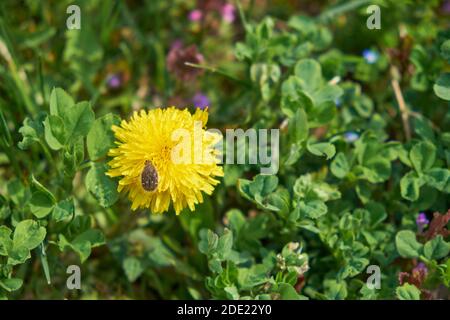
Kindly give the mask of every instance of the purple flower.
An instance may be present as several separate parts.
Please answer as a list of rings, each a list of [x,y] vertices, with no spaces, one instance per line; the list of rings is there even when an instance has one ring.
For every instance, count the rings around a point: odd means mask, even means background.
[[[365,49],[362,54],[363,57],[367,63],[371,64],[375,63],[378,59],[379,58],[379,54],[376,51],[368,49]]]
[[[416,271],[423,270],[427,272],[428,270],[426,266],[423,262],[419,262],[413,270],[413,271],[416,270]]]
[[[359,135],[355,132],[346,132],[344,135],[344,140],[349,143],[352,143],[359,139]]]
[[[235,10],[236,12],[234,5],[227,3],[221,8],[221,12],[223,20],[229,23],[232,23],[235,19]]]
[[[450,1],[448,0],[444,2],[442,6],[442,10],[445,15],[446,15],[450,14]]]
[[[197,107],[203,110],[210,105],[210,101],[208,97],[205,95],[201,93],[196,93],[192,99],[192,103],[194,104],[194,107]]]
[[[422,232],[424,228],[425,227],[429,224],[429,220],[427,218],[425,213],[421,212],[417,217],[416,220],[416,224],[418,228],[419,232]]]
[[[189,20],[193,22],[197,22],[201,20],[203,16],[203,12],[202,11],[198,9],[195,9],[191,11],[188,16]]]
[[[121,86],[122,82],[122,79],[120,75],[120,74],[115,73],[117,74],[113,74],[107,77],[106,82],[107,86],[111,89],[117,89]]]

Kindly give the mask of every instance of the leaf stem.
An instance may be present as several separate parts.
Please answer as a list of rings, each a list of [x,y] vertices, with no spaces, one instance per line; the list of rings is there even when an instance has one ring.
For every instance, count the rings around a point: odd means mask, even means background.
[[[202,65],[188,62],[185,62],[185,65],[196,68],[206,70],[210,72],[219,74],[224,76],[232,80],[242,84],[248,87],[251,87],[251,84],[230,74],[225,71],[215,67],[206,65]]]
[[[42,265],[47,282],[48,285],[52,284],[51,283],[50,269],[49,268],[47,257],[44,243],[41,243],[39,246],[38,250]]]

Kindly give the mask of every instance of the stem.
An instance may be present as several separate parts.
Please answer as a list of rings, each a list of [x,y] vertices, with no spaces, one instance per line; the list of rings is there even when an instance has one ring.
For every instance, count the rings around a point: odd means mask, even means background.
[[[42,67],[42,59],[40,55],[39,54],[38,61],[38,66],[39,82],[40,90],[42,95],[43,101],[43,105],[45,106],[47,105],[47,101],[44,87],[44,83]]]
[[[55,161],[52,156],[48,148],[43,142],[39,140],[39,144],[42,148],[44,152],[44,154],[46,158],[49,163],[50,164],[55,166],[56,168]]]
[[[222,70],[212,66],[196,64],[195,63],[185,62],[185,65],[196,68],[206,70],[210,72],[220,74],[232,80],[240,83],[248,87],[251,87],[251,84],[232,75]]]
[[[248,27],[248,23],[246,19],[245,15],[243,11],[242,6],[239,0],[236,0],[236,3],[240,17],[240,18],[245,29],[249,28]],[[253,0],[250,7],[252,10],[253,8]]]
[[[10,75],[24,103],[28,113],[33,116],[37,113],[37,109],[35,105],[29,97],[29,88],[25,71],[23,69],[19,69],[15,60],[15,56],[13,50],[12,43],[8,40],[10,39],[9,34],[6,28],[3,17],[0,15],[0,33],[4,41],[0,38],[0,45],[1,47],[0,54],[7,63],[10,73]]]
[[[373,2],[372,0],[355,0],[349,2],[343,3],[327,10],[322,13],[318,16],[318,20],[321,22],[325,22],[330,20],[336,16],[339,15],[346,13],[359,7]]]
[[[398,81],[399,75],[398,69],[394,66],[392,66],[390,72],[391,70],[392,81],[391,79],[391,84],[393,88],[394,92],[401,114],[402,121],[406,139],[408,142],[411,138],[411,130],[409,122],[409,111],[404,100],[400,86]]]
[[[92,162],[93,161],[89,160],[83,163],[78,166],[77,171],[80,171],[91,166]]]

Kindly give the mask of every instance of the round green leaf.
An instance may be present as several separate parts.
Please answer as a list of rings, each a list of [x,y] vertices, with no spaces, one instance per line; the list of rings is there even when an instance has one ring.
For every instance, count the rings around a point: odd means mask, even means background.
[[[89,155],[90,159],[94,161],[105,156],[110,149],[114,146],[115,137],[111,127],[120,123],[120,118],[117,116],[110,113],[102,117],[95,120],[93,125],[87,136],[87,148]]]
[[[31,212],[38,218],[40,219],[46,217],[52,211],[54,204],[54,200],[47,193],[40,191],[38,191],[33,193],[32,197],[29,204]]]
[[[442,99],[449,101],[450,101],[450,73],[445,73],[440,75],[440,76],[433,87],[435,94]]]
[[[92,193],[102,207],[109,207],[117,201],[118,197],[117,186],[117,182],[106,175],[107,168],[106,164],[102,163],[93,163],[91,167],[86,176],[85,184],[88,191]]]
[[[398,253],[403,257],[408,258],[415,258],[419,256],[421,252],[423,245],[417,242],[415,233],[409,230],[403,230],[398,232],[396,236],[395,241]]]

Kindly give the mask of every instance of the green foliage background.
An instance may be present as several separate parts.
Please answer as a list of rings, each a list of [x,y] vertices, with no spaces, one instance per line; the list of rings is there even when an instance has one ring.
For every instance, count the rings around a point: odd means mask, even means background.
[[[450,67],[449,13],[442,0],[413,1],[271,1],[253,0],[234,2],[236,18],[232,23],[225,21],[217,10],[205,10],[202,22],[189,22],[188,13],[206,2],[172,0],[124,1],[15,1],[0,2],[0,295],[1,299],[202,299],[449,299],[450,270],[448,233],[450,177]],[[259,165],[224,165],[225,177],[212,195],[192,213],[153,215],[145,209],[132,214],[129,201],[116,193],[117,182],[105,176],[108,149],[114,144],[110,126],[130,116],[133,110],[172,105],[193,109],[192,98],[199,91],[211,100],[209,128],[280,128],[280,167],[276,176],[260,175]],[[184,81],[168,70],[166,56],[177,39],[185,45],[195,44],[204,57],[192,81]],[[82,267],[82,291],[66,289],[66,268],[73,263]],[[72,3],[81,7],[81,30],[66,30],[67,8]],[[377,4],[381,9],[381,30],[366,28],[368,5]],[[380,266],[381,288],[372,290],[366,284],[368,265]],[[431,222],[422,230],[415,224],[419,212],[424,212]],[[121,88],[108,87],[108,75],[121,74]],[[362,57],[365,49],[379,55],[374,64]],[[414,273],[420,261],[427,267],[426,278]],[[399,275],[408,276],[409,281],[399,281]]]

